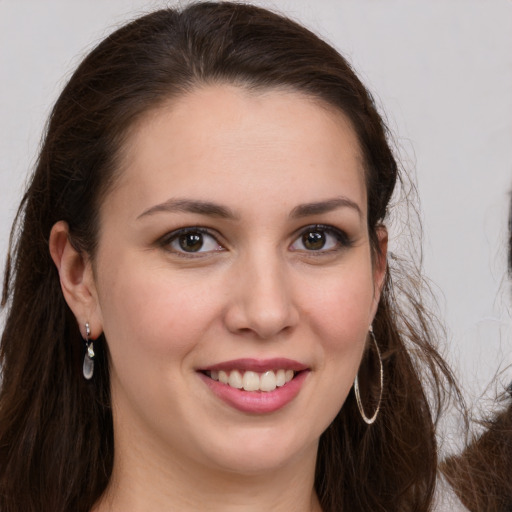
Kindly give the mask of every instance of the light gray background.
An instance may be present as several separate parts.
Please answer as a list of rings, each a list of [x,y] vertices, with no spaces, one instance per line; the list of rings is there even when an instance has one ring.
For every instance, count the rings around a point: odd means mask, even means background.
[[[283,0],[254,2],[286,12],[322,35],[347,56],[374,95],[396,137],[402,161],[417,182],[421,201],[425,272],[433,281],[442,317],[447,326],[447,356],[462,379],[469,401],[483,393],[491,397],[496,390],[487,386],[499,369],[501,383],[512,380],[512,369],[504,369],[512,363],[510,301],[511,290],[506,278],[506,236],[509,192],[512,187],[512,0]],[[45,119],[62,86],[85,52],[124,21],[165,4],[159,1],[125,0],[0,0],[0,253],[5,255],[9,230],[29,170],[34,163]],[[393,238],[393,247],[398,253],[408,239]]]

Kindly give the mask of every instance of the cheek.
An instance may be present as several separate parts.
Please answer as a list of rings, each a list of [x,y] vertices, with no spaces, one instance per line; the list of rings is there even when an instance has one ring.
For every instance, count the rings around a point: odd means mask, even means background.
[[[104,331],[113,356],[120,348],[124,351],[131,350],[139,357],[160,357],[165,354],[177,355],[185,353],[200,339],[200,335],[215,318],[218,302],[206,283],[191,279],[186,273],[182,274],[171,273],[165,268],[149,268],[134,261],[119,264],[101,280],[102,287],[100,297]]]
[[[304,310],[313,328],[325,343],[331,345],[333,350],[345,350],[353,343],[365,337],[372,319],[372,313],[374,302],[374,293],[371,275],[369,272],[362,274],[350,273],[344,278],[333,277],[324,281],[323,286],[310,287],[308,295],[304,297]]]
[[[374,303],[373,283],[370,264],[367,269],[363,268],[358,271],[352,267],[353,271],[326,279],[322,286],[314,286],[307,298],[308,304],[307,317],[309,321],[309,327],[313,332],[316,340],[315,351],[319,364],[317,368],[323,376],[321,386],[323,396],[330,398],[323,401],[326,412],[327,424],[329,424],[342,406],[350,390],[358,370],[363,354]]]

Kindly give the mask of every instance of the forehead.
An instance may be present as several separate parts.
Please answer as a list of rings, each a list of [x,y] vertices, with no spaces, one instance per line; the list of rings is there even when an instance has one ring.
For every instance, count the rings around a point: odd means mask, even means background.
[[[339,110],[320,101],[295,91],[274,89],[256,91],[230,85],[209,85],[198,88],[147,113],[132,129],[125,145],[117,188],[131,188],[141,201],[154,201],[165,200],[176,194],[193,195],[208,200],[213,193],[244,204],[244,194],[251,197],[260,193],[259,205],[263,206],[281,193],[281,202],[306,202],[336,195],[337,189],[341,195],[349,194],[366,211],[364,172],[358,140],[349,120]]]

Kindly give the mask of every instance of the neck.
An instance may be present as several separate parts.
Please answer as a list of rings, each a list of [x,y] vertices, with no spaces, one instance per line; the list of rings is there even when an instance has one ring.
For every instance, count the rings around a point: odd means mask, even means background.
[[[113,474],[108,488],[92,512],[167,512],[171,510],[189,511],[206,510],[210,512],[257,512],[270,509],[274,512],[322,512],[314,488],[314,479],[317,445],[312,446],[304,453],[278,468],[241,474],[187,460],[174,453],[170,458],[161,449],[149,450],[146,446],[134,442],[128,451],[116,446]]]

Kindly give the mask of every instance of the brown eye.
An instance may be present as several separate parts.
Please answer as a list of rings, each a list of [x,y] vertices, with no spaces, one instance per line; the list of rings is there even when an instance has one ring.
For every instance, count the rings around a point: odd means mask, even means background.
[[[183,251],[188,252],[197,252],[202,248],[203,244],[203,235],[200,233],[196,233],[192,232],[190,233],[182,234],[178,239],[179,246]]]
[[[333,226],[325,225],[311,225],[305,227],[299,235],[288,248],[292,251],[298,251],[321,254],[330,253],[350,247],[353,244],[345,232]]]
[[[324,232],[314,231],[306,231],[302,236],[302,242],[304,247],[308,250],[320,250],[324,248],[326,241],[326,235]]]
[[[201,255],[204,253],[209,253],[223,251],[224,247],[220,245],[215,236],[206,229],[201,227],[192,227],[178,230],[171,233],[162,238],[161,243],[165,249],[178,254]]]

